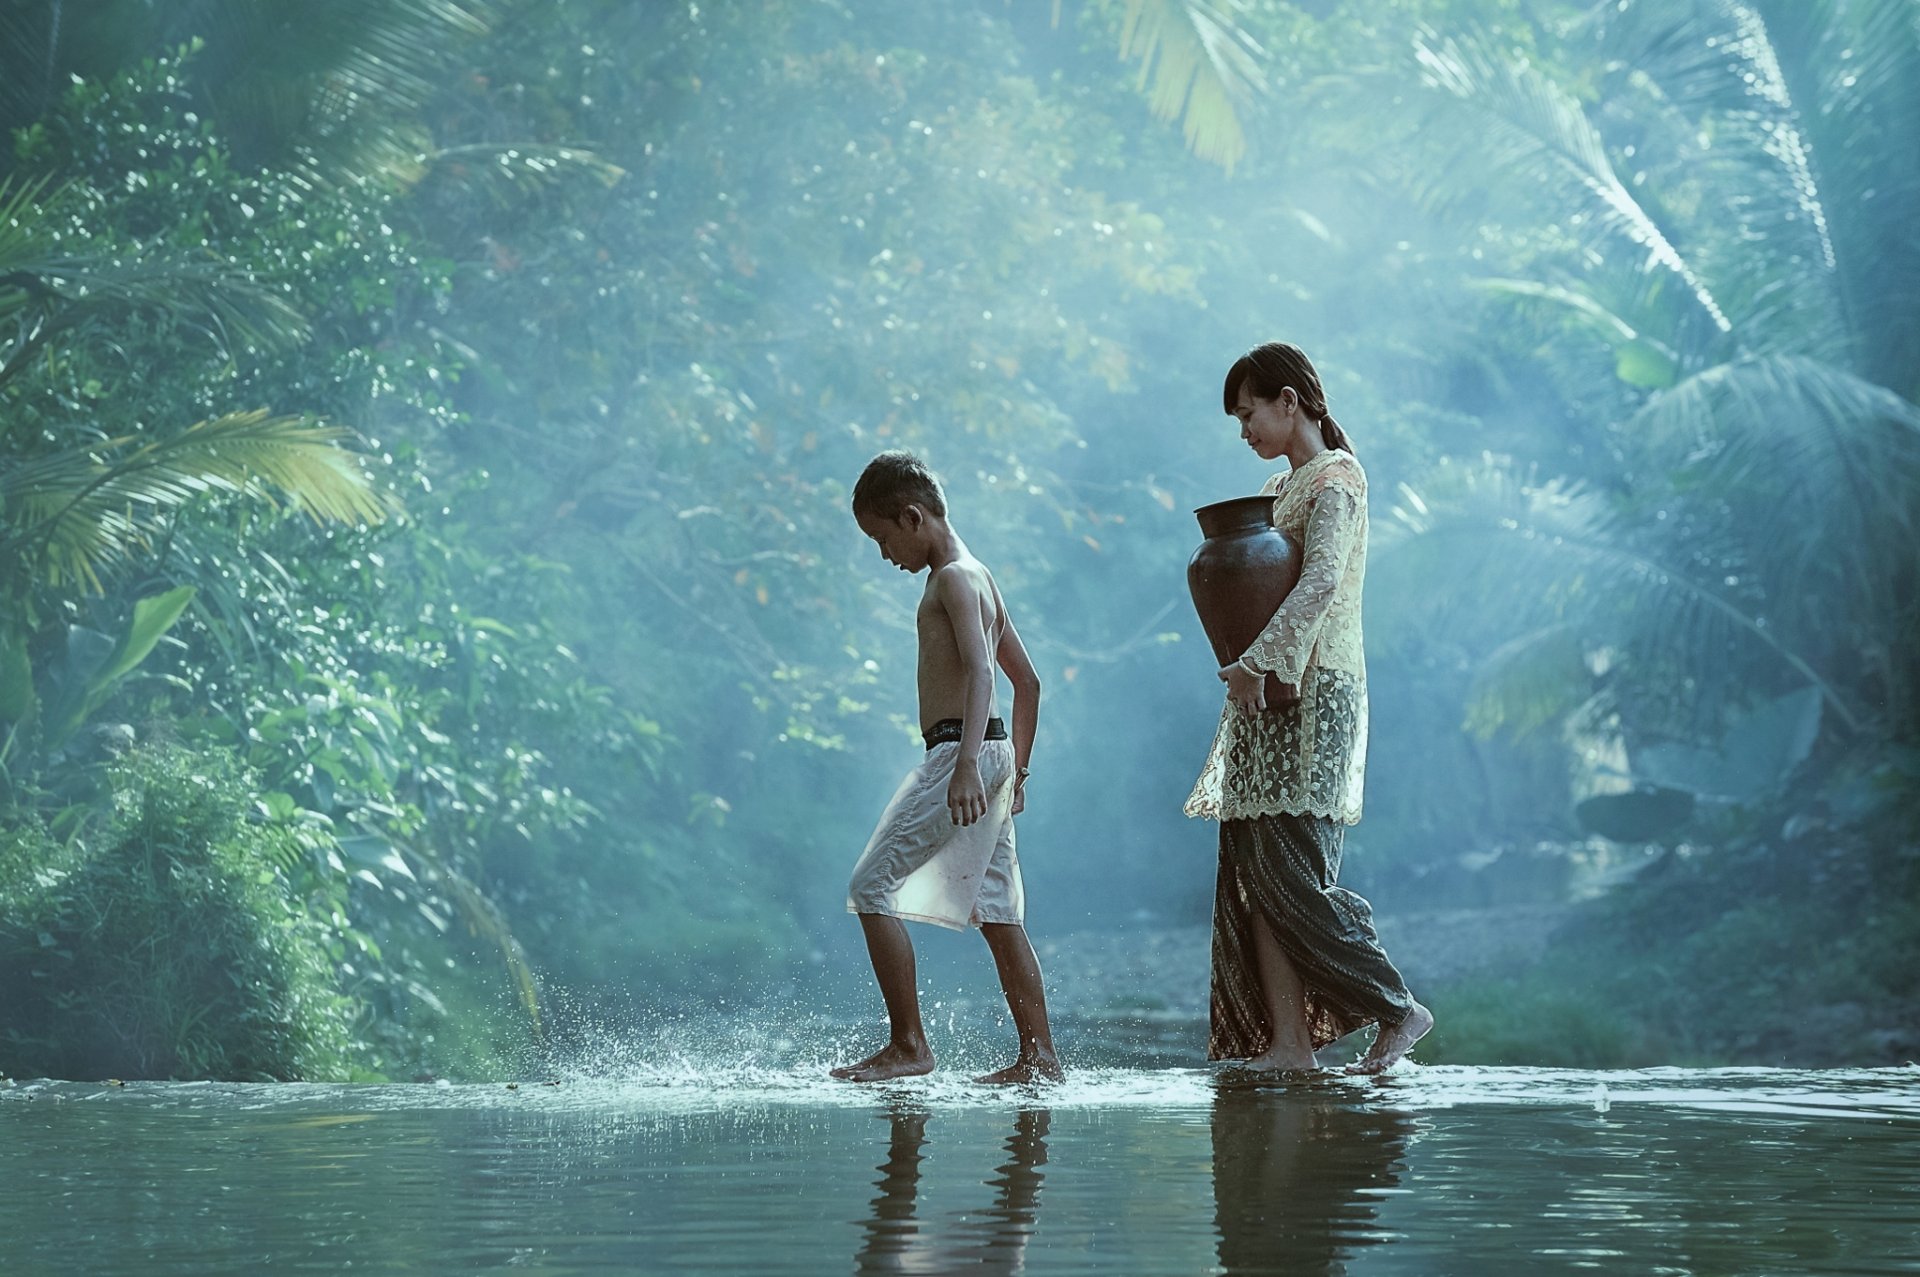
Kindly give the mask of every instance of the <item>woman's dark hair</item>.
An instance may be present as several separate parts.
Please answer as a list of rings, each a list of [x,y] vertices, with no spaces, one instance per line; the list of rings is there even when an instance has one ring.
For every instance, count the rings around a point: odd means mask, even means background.
[[[1254,398],[1270,401],[1278,398],[1283,389],[1293,388],[1306,415],[1319,424],[1326,446],[1354,453],[1351,441],[1329,412],[1320,379],[1308,356],[1299,347],[1283,342],[1270,342],[1255,348],[1236,360],[1226,375],[1223,394],[1224,411],[1234,416],[1243,383]]]
[[[855,515],[866,514],[888,520],[899,520],[907,504],[916,504],[929,514],[945,517],[947,509],[943,490],[939,480],[920,458],[903,449],[879,453],[867,465],[854,486],[851,505]]]

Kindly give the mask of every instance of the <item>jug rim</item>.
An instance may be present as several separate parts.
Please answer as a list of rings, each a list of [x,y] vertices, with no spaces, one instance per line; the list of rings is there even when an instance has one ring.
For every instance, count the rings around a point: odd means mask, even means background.
[[[1195,508],[1193,512],[1203,534],[1209,538],[1236,532],[1254,532],[1273,527],[1272,497],[1260,494],[1224,500]]]

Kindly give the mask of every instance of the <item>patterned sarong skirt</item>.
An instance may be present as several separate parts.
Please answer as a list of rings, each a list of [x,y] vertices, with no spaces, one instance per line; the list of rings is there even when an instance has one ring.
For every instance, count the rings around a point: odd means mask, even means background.
[[[1381,947],[1372,924],[1370,906],[1360,895],[1336,886],[1345,826],[1323,817],[1273,814],[1251,819],[1222,821],[1212,937],[1209,1059],[1246,1059],[1266,1051],[1273,1036],[1253,943],[1252,921],[1261,916],[1304,982],[1311,1044],[1315,1050],[1368,1024],[1397,1025],[1412,1009],[1413,1001],[1406,984]]]

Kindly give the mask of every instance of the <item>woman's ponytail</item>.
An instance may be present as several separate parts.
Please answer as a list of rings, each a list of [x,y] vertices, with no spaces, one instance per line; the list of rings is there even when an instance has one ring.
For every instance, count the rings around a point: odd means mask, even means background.
[[[1329,448],[1347,451],[1350,455],[1354,455],[1354,449],[1349,438],[1330,413],[1321,418],[1319,423],[1324,441]]]

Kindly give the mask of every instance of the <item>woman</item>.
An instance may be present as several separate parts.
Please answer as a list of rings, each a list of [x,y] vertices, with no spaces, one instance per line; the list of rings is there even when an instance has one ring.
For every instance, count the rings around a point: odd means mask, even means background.
[[[1285,456],[1291,466],[1262,487],[1275,496],[1275,524],[1305,547],[1299,582],[1246,653],[1219,671],[1228,699],[1208,761],[1185,807],[1188,815],[1221,821],[1212,950],[1210,1059],[1243,1059],[1253,1069],[1310,1069],[1315,1049],[1371,1023],[1381,1026],[1369,1052],[1348,1071],[1377,1074],[1394,1064],[1434,1023],[1380,947],[1366,900],[1336,885],[1344,830],[1360,818],[1367,707],[1360,609],[1367,540],[1366,481],[1348,439],[1329,413],[1319,378],[1304,352],[1288,343],[1268,343],[1235,361],[1224,383],[1224,408],[1239,421],[1241,438],[1266,462]],[[1268,672],[1299,689],[1298,701],[1268,706],[1263,692]]]

